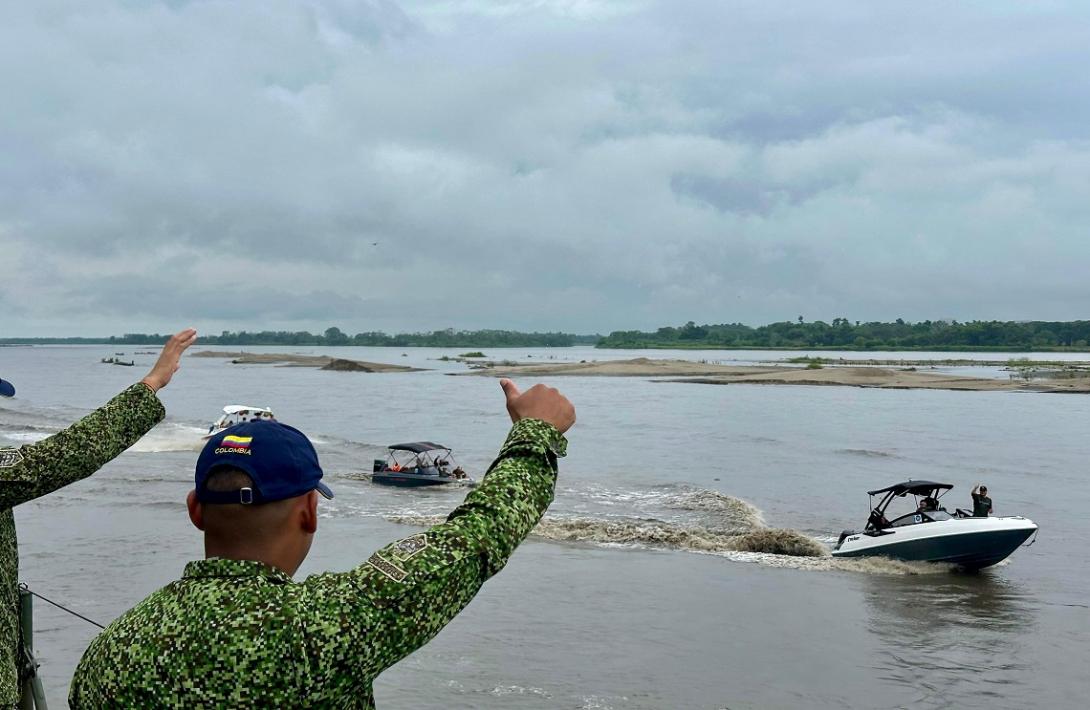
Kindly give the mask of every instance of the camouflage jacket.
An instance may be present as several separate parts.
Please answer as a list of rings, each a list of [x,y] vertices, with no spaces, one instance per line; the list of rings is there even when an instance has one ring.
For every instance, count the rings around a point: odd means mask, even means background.
[[[296,584],[285,573],[258,562],[214,558],[188,563],[183,578],[159,590],[110,625],[87,649],[73,678],[69,701],[72,708],[131,707],[374,708],[372,682],[377,675],[430,640],[472,599],[486,579],[498,572],[552,503],[558,457],[563,455],[567,443],[555,428],[539,420],[518,421],[482,482],[443,523],[386,546],[350,572],[318,574]]]
[[[19,702],[19,669],[22,665],[18,613],[18,546],[12,508],[21,503],[37,498],[90,475],[128,448],[162,419],[165,413],[163,406],[148,385],[137,384],[128,388],[105,405],[66,429],[42,441],[17,448],[0,449],[0,596],[0,706],[10,706]]]

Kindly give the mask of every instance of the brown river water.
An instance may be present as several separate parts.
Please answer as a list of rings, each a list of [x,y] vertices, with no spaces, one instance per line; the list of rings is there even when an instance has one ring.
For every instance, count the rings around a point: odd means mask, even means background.
[[[624,378],[551,378],[576,403],[580,417],[561,468],[556,501],[535,533],[469,607],[431,643],[382,675],[374,686],[380,708],[797,708],[1084,707],[1090,686],[1083,670],[1090,651],[1090,495],[1086,485],[1090,396],[999,392],[899,391],[833,387],[671,384]],[[429,372],[397,374],[344,373],[187,357],[175,382],[162,394],[169,418],[131,450],[88,480],[17,509],[24,581],[41,593],[104,623],[175,577],[202,548],[183,508],[201,433],[226,403],[268,406],[315,441],[336,500],[324,502],[314,551],[297,577],[326,569],[349,570],[386,542],[410,534],[456,506],[465,490],[409,491],[383,489],[357,477],[391,442],[426,438],[448,444],[471,474],[481,474],[501,442],[508,426],[498,385],[490,378],[446,376],[465,367],[435,359],[456,351],[417,349],[246,348],[324,354],[432,368]],[[987,483],[998,514],[1022,514],[1041,525],[1039,539],[997,567],[969,575],[937,565],[834,560],[826,553],[841,530],[864,524],[868,490],[909,478],[927,478],[955,484],[946,505],[967,506],[972,485]],[[154,356],[136,355],[135,369],[98,363],[123,347],[0,348],[0,377],[15,382],[19,397],[0,401],[0,445],[41,439],[98,405],[141,375]],[[62,708],[73,667],[96,629],[38,601],[35,638],[50,703]],[[662,355],[647,351],[607,352],[575,349],[496,351],[497,357],[569,360]],[[668,356],[725,360],[785,356],[693,352]]]

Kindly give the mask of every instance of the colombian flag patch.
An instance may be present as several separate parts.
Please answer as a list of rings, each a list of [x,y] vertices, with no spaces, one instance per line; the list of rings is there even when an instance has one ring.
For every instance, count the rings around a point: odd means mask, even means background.
[[[252,437],[243,437],[231,435],[223,437],[221,444],[224,447],[248,449],[252,441]]]

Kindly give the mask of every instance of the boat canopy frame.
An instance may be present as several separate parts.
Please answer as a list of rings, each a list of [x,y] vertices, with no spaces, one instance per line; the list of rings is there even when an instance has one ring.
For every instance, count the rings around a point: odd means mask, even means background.
[[[432,468],[436,473],[427,475],[443,475],[452,465],[456,468],[461,468],[454,459],[453,450],[449,447],[429,441],[420,441],[391,445],[387,447],[387,454],[385,459],[374,459],[374,472],[388,471],[402,473],[409,468],[416,468],[421,471]],[[412,456],[399,456],[399,454],[408,454]]]
[[[938,500],[955,486],[951,484],[933,481],[911,480],[899,483],[880,489],[868,491],[870,512],[866,529],[870,531],[879,531],[888,527],[890,523],[885,516],[885,512],[894,499],[898,497],[905,497],[910,494],[917,498],[922,497],[933,499],[937,505]],[[873,505],[875,495],[882,495],[877,505]]]
[[[389,451],[405,451],[418,454],[433,451],[444,451],[451,452],[450,447],[432,442],[424,441],[419,442],[411,442],[391,445],[387,447]]]
[[[895,484],[888,487],[872,491],[868,491],[868,495],[873,496],[882,493],[890,492],[897,496],[902,496],[908,493],[915,495],[919,495],[925,493],[929,493],[938,489],[949,490],[953,488],[952,484],[943,483],[923,480],[911,480]]]

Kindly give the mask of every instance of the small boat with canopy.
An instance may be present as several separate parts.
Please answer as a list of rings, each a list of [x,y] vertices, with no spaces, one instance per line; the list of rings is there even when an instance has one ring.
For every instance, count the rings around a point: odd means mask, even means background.
[[[374,459],[371,480],[378,484],[403,487],[419,487],[452,484],[472,484],[466,473],[453,459],[452,450],[448,447],[428,441],[422,441],[390,445],[385,459]]]

